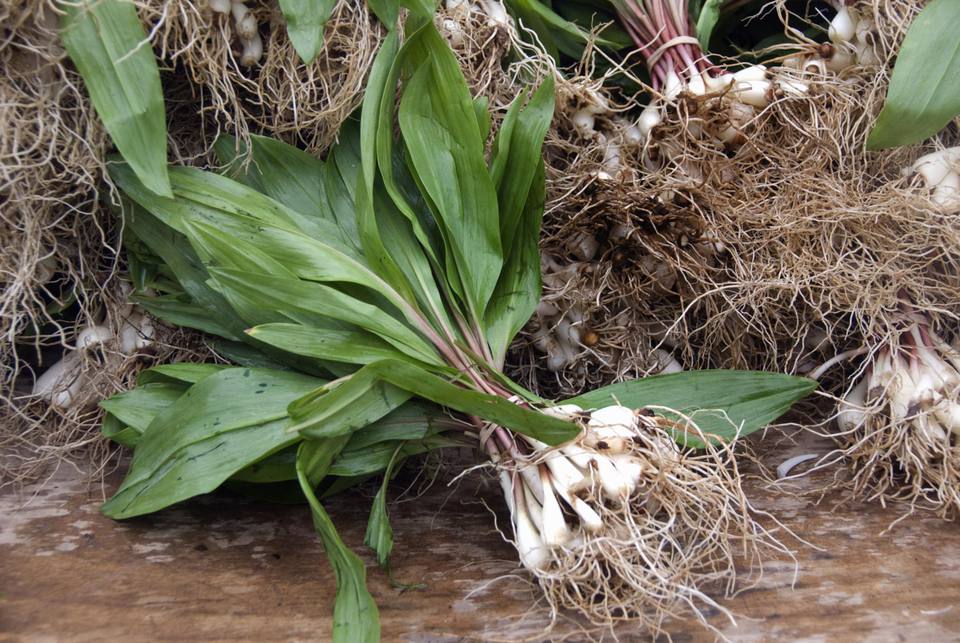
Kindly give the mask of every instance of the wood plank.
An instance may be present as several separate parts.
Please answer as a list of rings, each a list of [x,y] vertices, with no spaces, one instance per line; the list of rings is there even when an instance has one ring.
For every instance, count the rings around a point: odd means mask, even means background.
[[[223,494],[200,499],[150,517],[115,524],[98,513],[103,491],[85,483],[82,475],[63,472],[46,484],[0,495],[0,638],[11,640],[324,640],[332,607],[332,577],[303,506],[270,505]],[[796,544],[799,577],[793,588],[794,565],[790,560],[768,561],[758,585],[723,603],[737,614],[737,628],[714,614],[710,622],[731,640],[948,640],[960,633],[960,536],[956,524],[917,514],[882,534],[903,508],[841,504],[835,494],[817,506],[813,498],[787,496],[751,482],[751,497],[758,507],[774,512],[802,537],[821,549]],[[499,490],[491,486],[479,491],[471,481],[454,490],[437,484],[420,498],[392,505],[395,534],[394,576],[404,583],[425,583],[425,589],[402,591],[393,588],[361,544],[369,498],[349,493],[327,504],[347,542],[366,558],[372,592],[380,606],[385,640],[442,641],[515,638],[540,635],[547,623],[543,614],[529,611],[537,592],[516,568],[512,549],[493,528],[493,515],[481,501],[499,507]],[[677,621],[667,627],[675,641],[710,641],[715,637],[696,623]],[[805,439],[801,445],[769,457],[772,463],[826,445]],[[569,623],[560,622],[552,635],[577,632]],[[826,478],[821,474],[798,485],[805,489]],[[106,487],[114,488],[120,476],[110,475]],[[638,640],[630,631],[621,632],[622,640]]]

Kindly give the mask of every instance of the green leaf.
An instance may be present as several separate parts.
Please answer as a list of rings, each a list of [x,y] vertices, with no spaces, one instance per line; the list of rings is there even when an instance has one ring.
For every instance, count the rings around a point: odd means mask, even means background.
[[[431,19],[435,11],[437,2],[434,0],[401,0],[400,5],[409,10],[415,15],[423,19]]]
[[[525,210],[520,216],[520,227],[514,231],[513,247],[510,252],[505,267],[489,305],[485,318],[486,336],[497,367],[501,367],[507,350],[516,334],[530,318],[540,301],[541,289],[539,235],[546,196],[544,168],[541,160],[528,196],[525,200]]]
[[[504,249],[505,265],[485,315],[487,337],[497,365],[501,364],[511,340],[532,315],[540,299],[540,261],[538,244],[545,197],[545,181],[542,158],[542,144],[554,112],[554,81],[549,76],[533,94],[525,106],[521,95],[511,106],[494,143],[493,156],[490,172],[497,189],[500,212],[500,233]]]
[[[544,44],[550,49],[554,49],[572,58],[578,60],[582,57],[584,46],[590,39],[590,35],[576,24],[565,19],[554,11],[549,5],[537,0],[509,0],[507,4],[510,11],[522,21],[526,27],[533,29]],[[599,37],[596,44],[607,47],[613,44]],[[555,59],[559,60],[558,54],[554,50],[551,54]]]
[[[195,319],[202,330],[220,328],[228,333],[221,336],[233,339],[242,337],[247,324],[237,315],[224,297],[211,288],[207,283],[209,276],[200,259],[193,250],[185,237],[139,206],[128,203],[124,210],[126,224],[139,239],[161,258],[174,274],[179,284],[196,304],[202,307],[204,316]],[[212,325],[205,323],[206,319],[215,320]],[[164,310],[162,301],[157,310]],[[184,316],[187,311],[179,310]]]
[[[229,367],[223,364],[199,363],[191,363],[183,362],[155,366],[140,373],[137,379],[138,384],[144,385],[154,382],[166,382],[194,384],[222,370]]]
[[[719,19],[723,0],[706,0],[698,16],[696,26],[696,36],[703,51],[708,51],[711,37],[714,29]]]
[[[260,341],[290,353],[315,358],[355,364],[366,364],[383,359],[406,359],[406,356],[375,335],[364,331],[317,328],[297,324],[275,323],[259,325],[246,331],[249,335]]]
[[[442,364],[433,347],[406,325],[374,305],[368,304],[326,285],[293,279],[282,279],[272,276],[230,269],[212,268],[209,272],[227,298],[240,296],[266,310],[288,313],[303,311],[349,323],[354,323],[379,336],[407,355],[428,364]]]
[[[781,416],[796,402],[812,392],[817,386],[815,381],[805,378],[765,372],[722,370],[704,370],[654,376],[607,386],[566,401],[587,408],[597,408],[616,403],[633,408],[653,407],[665,407],[693,417],[694,421],[704,433],[728,441],[761,429]],[[676,437],[682,443],[692,446],[702,446],[702,442],[681,432]],[[658,409],[656,413],[670,417],[678,417]]]
[[[367,4],[384,26],[389,29],[393,29],[397,23],[399,15],[400,3],[396,0],[368,0]]]
[[[492,125],[491,117],[489,109],[489,99],[485,96],[478,96],[473,100],[474,110],[476,117],[482,140],[486,141],[490,133]]]
[[[307,472],[308,463],[303,462],[299,454],[297,460],[297,472],[302,490],[311,508],[314,525],[333,568],[337,581],[337,588],[334,612],[333,643],[378,643],[380,639],[379,617],[377,607],[366,587],[364,564],[342,541],[329,516],[317,498]]]
[[[336,0],[278,0],[286,23],[288,35],[297,53],[305,64],[311,64],[324,46],[324,28],[336,4]]]
[[[101,424],[101,433],[105,438],[123,446],[132,448],[140,441],[141,432],[131,427],[125,426],[121,421],[111,414],[106,413]]]
[[[960,3],[955,0],[932,0],[923,9],[911,25],[901,45],[893,71],[883,109],[867,140],[867,149],[877,149],[917,143],[937,133],[960,112],[960,40],[957,36],[957,29],[960,24]]]
[[[461,439],[459,440],[448,436],[438,435],[419,440],[379,442],[369,447],[359,450],[345,448],[330,468],[329,473],[334,476],[347,477],[353,477],[377,474],[385,471],[398,446],[400,447],[399,459],[402,460],[426,452],[449,447],[464,447],[469,448],[476,445]]]
[[[500,212],[500,233],[505,249],[512,245],[517,228],[521,226],[523,211],[542,158],[542,146],[554,112],[554,79],[548,76],[524,106],[524,96],[518,97],[511,106],[494,144],[493,159],[490,172],[496,187]]]
[[[465,389],[412,364],[393,360],[384,360],[363,367],[358,373],[390,384],[443,406],[470,415],[474,415],[552,445],[568,441],[580,432],[579,426],[546,415],[538,411],[525,408],[499,397]]]
[[[400,127],[415,176],[422,184],[424,193],[434,205],[438,219],[445,231],[444,237],[449,254],[446,261],[455,263],[468,305],[475,318],[480,318],[495,287],[503,262],[499,231],[499,220],[496,193],[486,167],[483,141],[468,87],[455,57],[431,22],[414,34],[404,46],[406,60],[414,71],[403,92],[398,113]]]
[[[120,519],[153,512],[191,497],[212,491],[236,472],[272,453],[287,447],[301,439],[284,431],[288,404],[323,383],[315,378],[287,372],[242,368],[229,368],[209,376],[194,385],[152,421],[141,438],[126,478],[116,493],[103,507],[103,512],[110,517]]]
[[[313,488],[327,476],[332,464],[338,457],[349,440],[349,434],[330,438],[304,440],[299,446],[296,455],[296,470],[298,478],[303,475]]]
[[[384,473],[382,483],[374,499],[365,534],[364,543],[376,552],[378,563],[381,568],[387,569],[389,565],[389,559],[393,546],[393,532],[389,519],[386,502],[387,489],[399,454],[403,447],[402,441],[396,446]]]
[[[231,331],[228,327],[221,325],[220,321],[204,307],[195,303],[182,301],[180,297],[172,296],[155,296],[153,297],[132,297],[131,301],[135,303],[156,317],[171,325],[190,328],[198,330],[234,341],[242,339]]]
[[[326,438],[349,434],[378,420],[403,404],[411,397],[409,392],[380,380],[370,366],[366,366],[354,374],[316,390],[292,402],[288,409],[292,422],[287,431],[299,431],[305,436],[312,438]]]
[[[364,451],[369,447],[381,442],[418,440],[433,436],[445,429],[451,428],[462,429],[463,424],[453,419],[441,408],[425,401],[413,399],[376,422],[351,435],[344,451]]]
[[[128,391],[122,392],[100,402],[101,407],[116,418],[126,426],[142,435],[155,417],[179,399],[190,385],[183,383],[176,384],[170,383],[155,382],[143,385]]]
[[[70,57],[83,79],[92,103],[117,148],[146,187],[154,193],[167,196],[172,194],[166,166],[166,127],[164,102],[158,68],[147,36],[140,22],[134,3],[126,0],[81,0],[77,2],[59,2],[58,7],[64,11],[60,27],[60,37]]]
[[[288,481],[297,479],[295,466],[298,446],[292,446],[272,454],[254,463],[239,471],[230,478],[231,481],[247,482],[258,484],[267,484]]]

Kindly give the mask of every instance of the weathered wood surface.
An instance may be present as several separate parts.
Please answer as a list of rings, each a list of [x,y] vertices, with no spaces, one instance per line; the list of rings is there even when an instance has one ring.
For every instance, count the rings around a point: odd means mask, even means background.
[[[88,486],[80,475],[62,473],[46,485],[0,496],[0,639],[21,641],[186,640],[324,640],[329,632],[333,581],[304,507],[265,505],[228,496],[208,497],[156,515],[117,524],[100,516],[101,488]],[[821,641],[960,640],[960,526],[925,515],[910,516],[885,535],[881,533],[903,509],[847,504],[835,509],[836,497],[821,502],[774,493],[755,483],[749,486],[756,505],[771,511],[821,551],[794,542],[800,577],[793,588],[794,565],[790,560],[769,561],[759,585],[723,603],[737,614],[737,627],[714,615],[711,622],[728,638],[739,641],[792,640]],[[539,636],[545,624],[542,615],[526,613],[537,593],[515,569],[511,547],[494,531],[492,514],[466,486],[455,495],[439,484],[419,500],[393,505],[392,516],[397,542],[392,566],[397,580],[427,584],[423,590],[401,592],[391,587],[385,574],[369,566],[370,587],[379,604],[385,640],[429,641],[543,639],[571,632],[569,625],[559,624],[551,636]],[[360,553],[369,500],[348,494],[328,505],[346,541]],[[671,622],[667,629],[675,640],[711,640],[716,637],[693,622]],[[807,443],[777,455],[775,462],[812,448]],[[485,495],[496,507],[499,492],[491,490]],[[641,640],[639,636],[622,631],[620,640]],[[120,477],[112,475],[106,488],[113,489]]]

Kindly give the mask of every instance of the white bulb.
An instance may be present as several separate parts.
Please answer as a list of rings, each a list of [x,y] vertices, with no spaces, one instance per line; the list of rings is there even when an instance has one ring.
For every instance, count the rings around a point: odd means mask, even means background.
[[[846,6],[841,6],[836,15],[829,25],[828,36],[831,41],[836,44],[840,44],[851,41],[854,37],[856,33],[856,22]]]
[[[562,546],[568,542],[571,536],[570,530],[566,522],[562,511],[550,484],[549,476],[542,472],[541,477],[544,488],[544,501],[542,511],[543,522],[542,535],[544,544],[550,547]]]
[[[99,325],[85,327],[77,336],[76,348],[81,350],[102,344],[107,342],[114,338],[114,334],[107,328]]]
[[[739,70],[733,74],[734,81],[743,82],[766,80],[767,78],[767,70],[765,66],[761,65],[754,65],[749,67]]]
[[[595,117],[591,112],[585,109],[581,109],[574,114],[571,120],[574,127],[580,135],[591,139],[595,133],[594,127],[595,125]]]
[[[632,431],[637,425],[636,415],[634,410],[624,406],[616,405],[611,405],[591,412],[588,424],[591,429],[601,429],[605,428],[616,429],[619,435],[621,430],[624,437],[632,437]]]
[[[531,521],[530,517],[524,507],[518,507],[515,518],[516,523],[515,530],[517,542],[517,547],[520,557],[521,563],[530,570],[544,569],[550,562],[550,554],[548,549],[544,544],[537,529]]]
[[[644,108],[639,119],[637,126],[641,134],[644,138],[648,135],[650,131],[661,123],[662,119],[662,115],[659,107],[656,103],[651,103]]]

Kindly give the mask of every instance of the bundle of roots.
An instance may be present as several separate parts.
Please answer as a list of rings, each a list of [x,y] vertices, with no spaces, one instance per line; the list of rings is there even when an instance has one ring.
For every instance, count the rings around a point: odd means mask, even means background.
[[[678,81],[672,71],[648,89],[656,97],[642,114],[631,115],[587,75],[570,77],[560,90],[564,102],[547,146],[549,201],[542,249],[556,267],[545,279],[546,299],[552,306],[536,323],[557,331],[563,319],[583,329],[573,351],[559,368],[535,367],[538,324],[527,329],[527,381],[541,390],[566,392],[652,372],[664,363],[663,349],[685,367],[761,368],[798,373],[886,329],[904,288],[919,308],[939,316],[960,314],[957,229],[950,215],[916,173],[904,173],[921,155],[951,143],[957,129],[948,130],[938,143],[867,153],[863,144],[883,101],[892,60],[909,23],[924,4],[874,1],[840,7],[857,18],[854,28],[832,29],[828,45],[807,40],[794,29],[787,32],[797,41],[779,66],[747,68],[729,75],[703,62]],[[776,4],[785,22],[790,17],[783,3]]]
[[[503,454],[494,457],[512,518],[515,543],[523,563],[536,577],[555,616],[562,610],[577,610],[603,631],[623,621],[657,635],[665,618],[694,615],[708,628],[705,612],[715,611],[732,616],[707,593],[734,592],[738,565],[758,571],[765,553],[791,554],[760,522],[742,491],[736,460],[731,446],[710,443],[689,418],[679,424],[654,416],[651,410],[613,406],[587,411],[571,404],[545,409],[550,414],[582,422],[585,430],[577,440],[552,449],[527,439],[535,450],[527,457]],[[674,440],[677,430],[708,445],[701,452],[679,447]]]
[[[4,4],[0,12],[0,111],[4,125],[0,130],[0,242],[0,449],[0,483],[47,472],[52,464],[79,456],[103,464],[107,448],[97,435],[100,414],[96,406],[100,399],[128,387],[139,368],[153,354],[192,353],[197,347],[196,337],[159,327],[150,349],[140,346],[123,348],[119,339],[133,314],[125,300],[128,292],[119,276],[123,268],[120,225],[107,206],[110,191],[104,168],[109,139],[87,98],[81,79],[68,60],[57,36],[59,13],[48,0],[20,0]],[[116,340],[99,341],[96,351],[87,345],[92,328],[107,329]]]
[[[139,12],[150,34],[160,63],[173,69],[165,84],[178,86],[174,95],[167,89],[168,101],[187,104],[189,110],[201,112],[207,150],[221,130],[243,140],[251,133],[267,134],[315,153],[323,153],[336,136],[343,121],[359,106],[371,62],[385,32],[361,0],[341,0],[336,6],[324,30],[324,47],[310,64],[302,63],[287,35],[285,22],[277,2],[253,3],[198,0],[138,0]],[[187,83],[177,82],[185,76]]]
[[[898,328],[885,337],[876,339],[856,352],[866,354],[838,406],[835,418],[839,431],[830,433],[839,443],[839,450],[826,456],[823,462],[828,463],[838,455],[851,463],[851,476],[841,484],[853,490],[855,496],[869,500],[904,500],[910,508],[931,509],[944,518],[955,518],[960,510],[960,350],[939,336],[926,317],[905,304]]]

